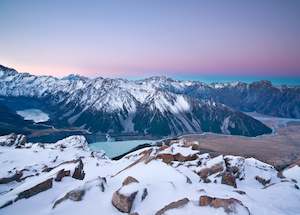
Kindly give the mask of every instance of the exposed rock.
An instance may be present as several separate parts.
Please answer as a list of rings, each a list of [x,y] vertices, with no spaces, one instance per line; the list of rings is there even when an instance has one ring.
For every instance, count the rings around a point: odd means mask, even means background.
[[[147,188],[144,188],[141,199],[142,201],[147,197],[148,193],[148,192]]]
[[[178,153],[174,155],[174,161],[184,162],[185,161],[190,161],[195,160],[199,157],[195,154],[190,155],[186,156],[183,156],[182,154]]]
[[[83,197],[85,194],[85,190],[81,190],[79,189],[77,190],[73,190],[69,192],[63,197],[59,199],[56,201],[55,202],[52,208],[54,208],[59,204],[68,199],[74,201],[81,201]]]
[[[192,182],[190,178],[186,176],[186,183],[191,184],[192,184]]]
[[[70,170],[64,171],[66,170],[62,169],[57,173],[55,180],[55,181],[60,182],[64,176],[65,177],[70,176]]]
[[[188,198],[184,198],[174,202],[172,202],[161,209],[154,214],[157,215],[162,215],[167,211],[173,209],[184,207],[185,205],[189,203],[189,199]]]
[[[101,187],[101,191],[104,192],[104,188],[106,183],[106,179],[101,177],[99,177],[95,179],[87,182],[83,185],[75,189],[70,191],[67,193],[61,198],[57,200],[56,200],[52,208],[54,209],[56,206],[66,200],[77,201],[81,201],[88,190],[94,187]]]
[[[164,163],[169,164],[173,161],[174,161],[174,156],[172,154],[160,153],[162,154],[158,154],[156,157],[156,159],[162,159],[162,160]]]
[[[79,180],[83,180],[85,176],[85,173],[83,169],[84,166],[82,161],[83,160],[79,159],[79,163],[75,169],[74,174],[73,172],[72,178],[78,179]]]
[[[13,133],[5,136],[7,138],[3,138],[3,141],[0,141],[0,146],[21,146],[25,145],[26,141],[26,136],[22,135],[21,134],[17,135]]]
[[[282,171],[278,171],[277,176],[277,177],[282,179],[286,178],[283,174],[283,172]]]
[[[0,184],[6,184],[11,182],[14,181],[20,182],[21,180],[21,178],[23,175],[22,171],[15,171],[17,172],[13,175],[9,177],[6,177],[0,178]]]
[[[51,188],[52,188],[52,178],[50,178],[45,181],[38,184],[24,191],[19,193],[17,199],[17,200],[21,199],[26,198],[26,199],[31,197],[39,193],[47,190]]]
[[[233,191],[236,192],[241,195],[246,195],[246,192],[244,191],[238,190]]]
[[[202,169],[198,172],[198,174],[202,179],[206,179],[207,177],[216,173],[221,172],[224,170],[223,164],[221,163],[220,163],[213,165],[213,166]]]
[[[260,183],[265,186],[271,182],[271,180],[269,180],[271,179],[267,180],[259,176],[255,176],[255,179]]]
[[[235,157],[233,160],[232,156],[226,156],[224,159],[226,167],[226,171],[231,173],[235,178],[239,178],[240,179],[244,178],[244,171],[245,159],[241,157]]]
[[[185,156],[179,153],[173,154],[165,153],[161,153],[156,156],[156,159],[162,159],[164,163],[169,164],[173,161],[177,161],[182,162],[195,160],[199,157],[195,154],[190,155],[186,156]],[[161,147],[160,148],[164,149],[169,147],[166,146],[163,146]]]
[[[134,200],[138,192],[137,191],[132,193],[129,195],[128,196],[120,193],[119,190],[115,192],[114,193],[112,199],[112,203],[114,207],[115,207],[120,211],[126,213],[130,213]]]
[[[136,179],[130,176],[129,176],[123,181],[122,186],[125,186],[131,183],[138,183],[140,182]]]
[[[237,208],[237,206],[240,206],[250,215],[250,212],[248,208],[242,204],[242,202],[236,199],[232,198],[226,199],[210,197],[211,196],[201,196],[199,200],[199,205],[202,206],[209,206],[215,208],[220,208],[222,207],[226,213],[238,213]]]
[[[235,187],[236,188],[237,188],[236,181],[236,179],[234,175],[233,176],[231,172],[225,172],[222,174],[222,178],[221,183],[224,184]]]

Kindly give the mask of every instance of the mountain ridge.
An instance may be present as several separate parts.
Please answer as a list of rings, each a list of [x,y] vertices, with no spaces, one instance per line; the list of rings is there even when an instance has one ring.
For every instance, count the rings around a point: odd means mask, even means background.
[[[258,121],[240,112],[239,108],[227,104],[214,95],[216,91],[225,87],[245,86],[242,82],[237,83],[220,85],[208,84],[196,81],[180,81],[165,77],[153,77],[132,81],[124,79],[98,78],[91,79],[73,74],[61,79],[50,76],[36,76],[25,73],[20,73],[7,68],[0,72],[0,95],[4,97],[28,97],[37,99],[57,107],[56,118],[75,126],[84,128],[93,132],[108,133],[137,132],[141,134],[151,134],[161,136],[176,135],[186,133],[193,133],[207,131],[211,132],[251,136],[255,136],[271,132],[271,130]]]

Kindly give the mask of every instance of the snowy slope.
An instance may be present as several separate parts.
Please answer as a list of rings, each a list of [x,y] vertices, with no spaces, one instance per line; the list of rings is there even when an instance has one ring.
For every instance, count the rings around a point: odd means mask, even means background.
[[[201,214],[205,215],[214,214],[295,215],[300,213],[300,198],[299,183],[293,179],[299,178],[300,168],[287,169],[281,175],[271,166],[255,159],[224,155],[213,158],[206,153],[201,153],[193,142],[174,141],[167,145],[157,146],[139,150],[130,154],[118,161],[111,161],[101,153],[96,154],[90,151],[84,138],[79,136],[70,137],[53,144],[34,144],[16,141],[12,144],[5,144],[9,137],[0,137],[1,146],[0,151],[0,161],[1,165],[0,176],[0,214],[12,215],[19,214],[40,214],[44,215],[71,214],[75,215],[84,213],[109,215],[129,213],[143,215],[174,214]],[[19,178],[18,182],[14,180],[4,183],[16,173],[22,171],[23,175]],[[70,174],[57,180],[59,172],[70,171]],[[80,173],[83,178],[74,177],[74,172]],[[76,170],[80,165],[80,159],[82,163],[81,171]]]

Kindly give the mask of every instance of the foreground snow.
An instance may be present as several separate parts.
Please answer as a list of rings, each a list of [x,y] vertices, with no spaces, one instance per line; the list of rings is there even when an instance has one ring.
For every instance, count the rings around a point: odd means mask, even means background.
[[[136,213],[141,215],[162,214],[172,215],[179,214],[255,214],[259,215],[268,214],[276,215],[285,214],[295,215],[300,213],[300,193],[297,180],[300,180],[300,168],[296,165],[279,173],[271,166],[252,158],[245,158],[234,156],[220,156],[212,158],[206,153],[199,151],[196,144],[179,141],[139,150],[130,154],[118,161],[109,160],[102,152],[92,152],[88,147],[85,138],[80,136],[73,136],[60,141],[54,144],[36,144],[26,143],[21,136],[5,136],[0,138],[0,200],[0,214],[56,214],[104,214],[111,215],[125,212]]]

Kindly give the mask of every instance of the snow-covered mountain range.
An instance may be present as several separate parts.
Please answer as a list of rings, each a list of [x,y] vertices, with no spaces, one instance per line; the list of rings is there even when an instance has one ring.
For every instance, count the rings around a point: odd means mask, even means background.
[[[4,106],[6,99],[14,99],[21,103],[30,103],[25,99],[32,99],[38,104],[51,113],[51,118],[56,124],[80,127],[95,133],[125,133],[150,134],[154,136],[164,136],[198,132],[211,132],[250,136],[255,136],[272,132],[269,128],[260,122],[239,111],[257,111],[265,114],[300,118],[299,87],[274,87],[268,82],[264,81],[250,84],[240,83],[207,84],[196,81],[179,81],[163,77],[153,77],[141,80],[133,81],[122,79],[96,78],[92,79],[76,75],[71,75],[61,79],[49,76],[36,76],[25,73],[19,73],[15,70],[0,65],[0,95]]]
[[[139,215],[191,215],[198,214],[209,215],[213,214],[224,215],[232,214],[245,215],[295,215],[300,213],[300,193],[299,189],[300,173],[299,161],[282,170],[277,170],[272,166],[255,159],[236,156],[222,155],[215,157],[201,151],[199,142],[180,139],[160,143],[154,146],[133,152],[117,161],[110,160],[101,152],[90,151],[87,142],[83,136],[72,136],[52,144],[28,143],[23,135],[8,135],[0,137],[0,214],[13,215],[20,214],[27,215],[31,214],[48,215],[69,214],[76,215],[87,213],[91,215],[95,214],[112,215],[124,214]]]

